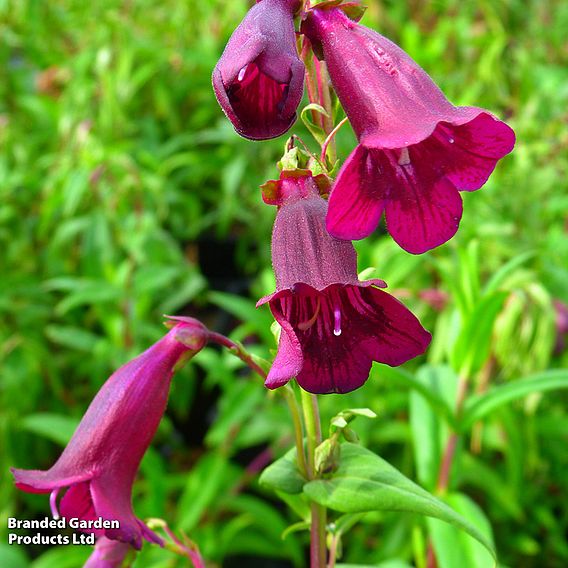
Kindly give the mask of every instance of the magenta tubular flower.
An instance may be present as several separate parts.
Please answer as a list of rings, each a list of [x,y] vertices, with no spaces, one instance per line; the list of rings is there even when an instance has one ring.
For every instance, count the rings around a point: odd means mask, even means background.
[[[373,360],[396,366],[424,352],[432,338],[415,316],[400,302],[378,288],[387,286],[382,280],[358,281],[356,252],[351,243],[331,237],[324,226],[328,203],[319,196],[313,177],[288,177],[284,174],[279,182],[269,182],[272,193],[269,201],[280,205],[272,235],[272,258],[277,287],[274,293],[261,299],[257,305],[267,303],[281,328],[278,352],[265,384],[272,389],[279,387],[295,377],[302,388],[313,393],[345,393],[356,389],[366,382]]]
[[[299,0],[262,0],[251,8],[233,34],[213,72],[212,79],[214,89],[218,102],[240,136],[256,140],[274,138],[286,132],[296,120],[296,111],[303,94],[304,66],[297,53],[293,16]]]
[[[103,536],[97,539],[93,553],[88,559],[83,568],[120,568],[131,548],[129,544],[114,540],[111,540]]]
[[[139,356],[118,369],[103,385],[91,403],[73,436],[56,463],[48,471],[12,469],[18,489],[35,493],[51,493],[51,503],[54,516],[58,516],[56,502],[58,491],[68,487],[59,505],[60,516],[90,521],[100,518],[119,522],[119,528],[96,529],[87,531],[140,548],[144,539],[159,544],[163,543],[133,512],[131,501],[132,486],[141,460],[155,433],[166,406],[172,375],[177,364],[183,359],[193,355],[206,344],[208,331],[202,324],[189,318],[177,318],[172,328],[163,338]]]
[[[486,181],[500,159],[512,150],[515,140],[513,129],[482,108],[453,106],[425,72],[401,49],[385,37],[351,20],[338,8],[316,9],[310,11],[302,30],[310,39],[316,51],[325,58],[333,85],[360,142],[340,170],[330,197],[327,227],[332,235],[345,239],[362,239],[377,227],[384,210],[388,232],[401,247],[414,254],[422,253],[449,240],[456,233],[462,214],[462,201],[459,192],[479,189]]]

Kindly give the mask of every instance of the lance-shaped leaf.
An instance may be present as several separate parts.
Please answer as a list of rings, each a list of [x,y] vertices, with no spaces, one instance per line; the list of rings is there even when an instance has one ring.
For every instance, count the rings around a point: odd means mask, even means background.
[[[330,478],[311,481],[304,485],[304,493],[312,500],[329,508],[345,513],[352,513],[376,511],[395,511],[415,513],[442,520],[464,531],[485,546],[495,559],[495,554],[491,542],[474,526],[442,501],[421,488],[384,460],[367,449],[346,442],[342,445],[340,466]]]

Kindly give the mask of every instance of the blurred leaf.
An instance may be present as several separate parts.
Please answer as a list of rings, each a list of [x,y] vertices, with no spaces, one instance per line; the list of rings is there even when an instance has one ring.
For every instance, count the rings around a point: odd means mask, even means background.
[[[31,563],[31,568],[76,568],[83,565],[93,550],[91,547],[76,545],[58,546],[51,549],[43,554]]]
[[[227,390],[220,404],[218,416],[214,424],[209,430],[206,437],[207,444],[214,447],[218,446],[222,446],[224,442],[236,436],[238,430],[245,422],[249,421],[266,394],[260,389],[257,381],[246,381],[234,382]]]
[[[101,338],[95,334],[83,329],[72,326],[49,325],[45,330],[47,337],[55,343],[74,349],[87,352],[92,352]]]
[[[453,526],[434,519],[428,519],[428,525],[430,530],[439,568],[454,568],[458,566],[464,568],[487,568],[495,565],[491,555],[477,542],[468,537],[462,532]],[[493,539],[489,522],[477,505],[466,496],[461,494],[450,494],[445,497],[445,501],[456,511],[480,530],[487,542],[493,546]]]
[[[178,529],[188,532],[199,522],[201,517],[215,499],[233,473],[225,456],[218,452],[204,455],[195,467],[189,472],[184,489],[178,503],[177,511],[178,515]]]
[[[431,406],[433,410],[449,424],[453,426],[457,424],[455,417],[451,408],[447,402],[440,394],[439,389],[433,389],[407,371],[399,367],[391,367],[384,365],[378,366],[379,374],[388,380],[409,388],[417,392]]]
[[[568,388],[568,370],[550,370],[545,372],[526,377],[507,384],[495,387],[484,394],[472,396],[467,400],[461,422],[461,428],[465,431],[471,427],[474,423],[503,405],[532,393],[545,392],[552,390]]]
[[[0,566],[8,568],[29,568],[30,563],[23,551],[15,546],[14,544],[10,545],[6,543],[0,543]]]
[[[262,473],[259,480],[260,484],[275,490],[290,494],[297,494],[301,493],[306,480],[300,475],[297,464],[296,455],[296,448],[292,448],[283,456],[266,468]]]
[[[525,263],[534,257],[536,253],[533,251],[527,251],[518,255],[511,259],[506,263],[495,273],[492,276],[488,281],[484,288],[484,294],[488,295],[498,290],[499,286],[506,280],[508,276]]]
[[[410,423],[412,431],[413,444],[418,480],[427,488],[434,489],[438,478],[443,449],[446,439],[446,430],[439,414],[434,410],[438,408],[428,404],[428,399],[424,398],[418,390],[413,390],[410,395]],[[449,407],[449,400],[454,402],[458,379],[455,373],[448,367],[423,366],[419,371],[414,380],[418,382],[439,400]]]
[[[209,297],[211,302],[217,305],[244,322],[250,324],[269,346],[273,344],[272,335],[270,331],[270,326],[272,322],[272,318],[269,311],[261,309],[257,309],[254,302],[248,299],[234,295],[220,292],[210,292]]]
[[[38,413],[34,414],[30,414],[20,419],[19,426],[26,431],[33,433],[53,441],[63,446],[68,443],[79,423],[79,419],[66,415],[61,415],[49,413]]]
[[[492,332],[493,326],[507,296],[507,292],[496,292],[484,298],[476,304],[464,325],[454,346],[451,353],[451,360],[453,368],[459,373],[467,377],[471,377],[478,372],[488,357],[492,339]]]

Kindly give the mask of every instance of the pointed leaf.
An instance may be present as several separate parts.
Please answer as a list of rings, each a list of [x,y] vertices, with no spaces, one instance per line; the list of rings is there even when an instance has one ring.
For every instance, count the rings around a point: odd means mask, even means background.
[[[296,455],[296,449],[292,448],[283,456],[266,468],[262,473],[259,479],[259,483],[264,486],[269,487],[275,490],[290,494],[298,494],[302,492],[305,480],[300,474],[298,469]]]
[[[495,556],[491,543],[483,534],[464,518],[444,503],[414,483],[380,457],[366,449],[346,442],[342,447],[339,469],[328,479],[310,481],[304,485],[304,493],[311,499],[322,505],[344,513],[351,513],[375,511],[388,511],[411,512],[439,519],[464,531],[484,545],[491,554]]]
[[[476,422],[497,408],[512,401],[526,396],[532,393],[568,388],[568,370],[557,369],[535,374],[491,389],[485,394],[471,397],[467,402],[461,423],[461,428],[465,431]]]

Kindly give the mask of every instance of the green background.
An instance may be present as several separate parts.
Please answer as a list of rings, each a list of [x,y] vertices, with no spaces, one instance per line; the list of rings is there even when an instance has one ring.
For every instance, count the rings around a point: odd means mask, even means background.
[[[15,491],[8,467],[47,468],[54,462],[98,387],[117,367],[160,338],[162,313],[199,316],[209,326],[245,342],[255,353],[271,358],[274,348],[268,309],[254,310],[255,299],[272,290],[270,232],[275,210],[262,204],[258,185],[279,175],[275,167],[286,138],[260,144],[239,139],[217,105],[209,76],[227,40],[248,7],[245,1],[0,0],[0,565],[12,568],[78,567],[89,551],[81,548],[6,547],[6,517],[31,518],[48,514],[47,498]],[[364,443],[433,492],[448,431],[439,407],[428,404],[415,384],[454,407],[457,374],[467,372],[470,396],[536,376],[524,396],[492,408],[465,428],[452,471],[449,503],[493,535],[501,563],[512,568],[559,568],[567,565],[568,422],[565,391],[544,392],[555,369],[567,368],[566,333],[559,335],[554,300],[568,303],[568,43],[568,4],[560,0],[531,0],[403,2],[369,0],[365,23],[396,41],[427,70],[453,103],[484,106],[513,126],[518,140],[514,153],[502,160],[484,189],[464,196],[464,215],[458,235],[448,244],[416,258],[379,233],[357,245],[360,271],[372,267],[435,335],[427,356],[406,365],[407,376],[376,366],[364,388],[344,397],[330,395],[322,401],[323,424],[344,407],[371,407],[380,416],[372,422],[359,418],[354,427]],[[245,468],[258,457],[280,457],[293,442],[286,407],[226,353],[209,347],[176,377],[167,415],[145,460],[133,496],[139,517],[161,517],[196,541],[208,561],[226,566],[303,566],[307,533],[280,534],[301,517],[282,506]],[[371,512],[343,539],[344,563],[389,567],[422,566],[429,537],[443,568],[485,568],[487,560],[469,540],[417,516]],[[183,566],[171,553],[146,546],[136,566]],[[347,126],[339,133],[339,155],[344,160],[355,143]],[[292,129],[317,150],[301,122]]]

